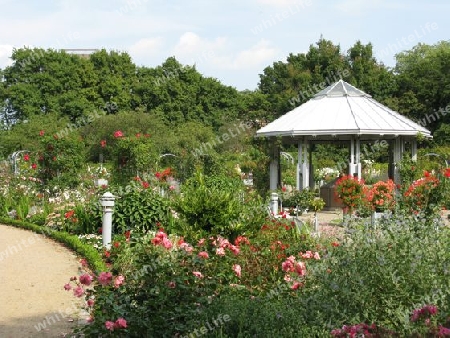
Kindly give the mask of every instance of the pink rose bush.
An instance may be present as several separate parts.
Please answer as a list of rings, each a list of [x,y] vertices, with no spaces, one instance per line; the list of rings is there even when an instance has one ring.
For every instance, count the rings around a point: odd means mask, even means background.
[[[318,240],[305,234],[296,233],[295,223],[281,219],[265,221],[257,237],[238,236],[232,240],[219,235],[205,235],[188,239],[169,234],[158,225],[159,230],[142,235],[141,241],[122,242],[111,250],[111,257],[119,258],[118,262],[111,260],[111,271],[103,271],[96,274],[81,274],[63,287],[78,297],[85,297],[92,324],[84,329],[93,336],[110,335],[136,336],[144,327],[146,336],[157,336],[162,325],[173,336],[185,336],[189,333],[179,329],[172,329],[175,323],[186,323],[191,319],[198,322],[203,314],[211,316],[210,307],[217,311],[219,306],[225,305],[224,309],[234,308],[234,302],[242,302],[251,308],[260,304],[267,306],[267,299],[274,299],[270,306],[276,307],[288,300],[293,304],[303,306],[302,310],[308,310],[307,300],[313,298],[317,307],[348,287],[352,291],[349,297],[358,300],[357,293],[352,290],[360,284],[365,287],[369,281],[360,275],[354,280],[349,279],[347,267],[355,268],[353,262],[362,256],[360,252],[356,255],[348,255],[349,246],[354,244],[345,238],[322,238]],[[448,322],[436,320],[441,312],[431,304],[410,312],[404,309],[406,315],[411,317],[411,326],[418,326],[417,332],[422,332],[422,327],[437,336],[446,336],[448,329]],[[390,331],[379,326],[380,320],[374,322],[344,325],[341,320],[334,330],[325,329],[325,333],[337,337],[389,337]],[[275,314],[280,322],[293,312],[290,306],[286,314],[281,311]],[[396,248],[394,241],[382,251],[385,255]],[[379,265],[372,264],[370,269],[375,271],[383,262],[383,256],[378,256]],[[314,299],[316,292],[326,297]],[[232,336],[237,333],[231,329],[226,333]],[[299,336],[310,336],[300,329]],[[370,275],[366,265],[363,274]],[[328,287],[331,293],[324,293],[323,289]],[[127,254],[120,260],[122,250]],[[333,307],[339,311],[340,304]]]
[[[117,329],[123,329],[127,328],[127,321],[123,318],[119,318],[114,322],[110,321],[106,321],[105,324],[105,328],[110,331],[113,331]]]
[[[88,273],[84,273],[77,277],[75,276],[71,277],[69,283],[64,284],[64,289],[67,291],[73,290],[74,296],[79,298],[85,296],[86,304],[85,308],[90,314],[86,321],[91,324],[95,323],[97,319],[93,312],[96,302],[93,297],[98,297],[99,290],[116,290],[125,284],[125,277],[122,275],[113,276],[112,272],[106,271],[107,272],[102,272],[97,275],[92,275]],[[120,317],[115,321],[99,319],[100,321],[104,323],[103,328],[108,331],[122,330],[127,328],[127,322],[124,318]]]

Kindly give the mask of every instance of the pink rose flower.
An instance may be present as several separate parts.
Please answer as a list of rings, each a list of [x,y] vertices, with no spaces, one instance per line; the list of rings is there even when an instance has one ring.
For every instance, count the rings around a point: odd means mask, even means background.
[[[296,290],[303,286],[303,284],[299,282],[294,282],[294,283],[291,288],[292,290]]]
[[[92,299],[90,299],[87,301],[87,305],[90,307],[92,307],[94,304],[96,302]]]
[[[168,283],[168,287],[171,288],[175,288],[176,287],[176,283],[173,281],[172,281]]]
[[[188,253],[191,253],[193,251],[193,247],[191,246],[187,243],[182,243],[180,246],[180,248],[184,250]]]
[[[295,271],[296,271],[298,275],[302,276],[306,275],[306,267],[305,263],[301,262],[297,262],[295,266]]]
[[[307,259],[313,258],[314,255],[313,254],[311,251],[306,251],[303,255],[303,253],[300,254],[302,258]]]
[[[202,251],[198,253],[198,257],[205,259],[208,259],[209,257],[208,253],[206,251]]]
[[[197,246],[203,246],[205,243],[206,239],[204,238],[203,238],[199,240],[197,244]]]
[[[285,272],[289,272],[294,270],[294,264],[289,260],[287,260],[282,263],[282,270]]]
[[[320,260],[320,254],[317,252],[315,252],[314,255],[314,259],[319,260]]]
[[[114,281],[114,287],[117,288],[121,285],[122,285],[125,279],[122,275],[120,275],[116,277]]]
[[[194,271],[193,274],[194,276],[200,279],[204,277],[201,272],[197,271]]]
[[[163,237],[162,244],[165,249],[171,249],[173,245],[172,244],[170,240],[166,237],[164,239]]]
[[[92,283],[93,279],[89,274],[84,274],[79,277],[79,279],[80,283],[84,285],[88,286]]]
[[[112,280],[112,273],[110,272],[101,272],[98,278],[98,282],[102,285],[108,285]]]
[[[123,132],[120,130],[118,130],[114,132],[114,136],[115,138],[119,138],[124,136]]]
[[[123,318],[121,317],[117,319],[115,323],[115,327],[120,328],[127,328],[127,321]]]
[[[236,276],[240,278],[241,276],[241,266],[237,264],[234,264],[232,268],[236,275]]]
[[[225,256],[225,249],[222,247],[220,247],[216,249],[216,255],[223,256]]]
[[[220,237],[218,239],[218,246],[222,248],[225,248],[229,246],[230,244],[228,240],[229,239],[227,239]]]
[[[114,322],[110,321],[106,321],[105,324],[106,329],[112,331],[114,330],[114,324],[115,326]]]
[[[64,289],[67,291],[71,290],[72,287],[71,286],[69,283],[67,283],[64,285]]]
[[[235,246],[236,245],[229,244],[228,247],[235,255],[238,255],[240,251],[239,247]]]
[[[79,297],[81,297],[84,293],[84,289],[82,287],[78,286],[77,288],[73,289],[74,296]]]

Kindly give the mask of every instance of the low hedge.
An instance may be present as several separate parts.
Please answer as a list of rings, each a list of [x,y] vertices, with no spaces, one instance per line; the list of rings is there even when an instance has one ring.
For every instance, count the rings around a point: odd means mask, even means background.
[[[0,223],[13,226],[27,230],[33,231],[33,232],[47,236],[63,244],[80,256],[86,259],[87,262],[92,271],[104,271],[108,270],[99,252],[94,248],[82,242],[77,236],[61,231],[54,230],[31,223],[8,218],[0,217]]]

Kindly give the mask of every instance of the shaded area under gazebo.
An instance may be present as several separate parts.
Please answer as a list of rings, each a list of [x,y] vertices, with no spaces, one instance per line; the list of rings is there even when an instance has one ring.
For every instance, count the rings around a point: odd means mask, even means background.
[[[297,144],[298,150],[296,188],[300,190],[312,186],[314,182],[311,165],[311,147],[315,144],[323,143],[346,144],[349,148],[349,154],[348,163],[339,163],[336,168],[341,171],[347,166],[348,174],[361,178],[361,167],[362,144],[367,144],[370,151],[374,151],[383,147],[389,147],[389,163],[388,176],[398,183],[400,179],[399,174],[399,164],[406,149],[410,150],[413,161],[417,159],[417,135],[428,138],[432,137],[430,131],[402,115],[376,101],[368,94],[358,89],[344,81],[340,80],[321,91],[308,101],[258,130],[255,136],[271,138],[272,144],[270,170],[270,189],[274,190],[278,188],[281,181],[280,162],[280,150],[275,141],[280,138],[283,144]]]

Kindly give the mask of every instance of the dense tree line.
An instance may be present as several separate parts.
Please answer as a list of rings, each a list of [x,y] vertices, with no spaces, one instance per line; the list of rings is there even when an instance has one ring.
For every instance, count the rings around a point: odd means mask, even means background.
[[[1,116],[4,126],[8,127],[17,122],[54,112],[73,121],[82,116],[114,104],[115,110],[108,109],[108,115],[123,111],[141,111],[159,116],[167,124],[197,121],[217,131],[222,125],[240,118],[254,120],[261,119],[270,121],[308,100],[317,92],[341,78],[372,95],[376,99],[405,115],[418,121],[450,104],[450,42],[445,41],[432,45],[419,44],[410,50],[398,53],[396,67],[392,69],[385,66],[374,57],[372,45],[358,41],[346,52],[331,41],[320,38],[316,44],[312,44],[306,53],[288,55],[286,61],[278,61],[262,70],[257,90],[239,92],[232,87],[223,85],[216,79],[205,77],[196,70],[194,66],[182,65],[172,56],[161,65],[154,68],[136,66],[126,52],[100,50],[87,58],[55,50],[33,49],[15,49],[12,55],[13,64],[2,71],[3,80],[0,87]],[[434,131],[445,126],[449,117],[440,115],[437,119],[428,118],[425,123]]]
[[[234,163],[238,160],[250,169],[259,163],[263,166],[261,148],[256,147],[251,133],[262,124],[271,121],[308,100],[317,92],[341,78],[370,94],[377,100],[422,124],[433,132],[436,145],[450,142],[450,42],[443,41],[433,45],[420,44],[395,56],[398,64],[393,68],[388,67],[374,57],[373,46],[358,41],[346,52],[331,41],[321,38],[305,53],[289,54],[285,61],[278,61],[262,70],[257,89],[241,91],[222,84],[216,79],[203,76],[192,66],[180,64],[174,57],[170,57],[158,67],[137,67],[126,52],[100,50],[87,58],[57,50],[31,49],[15,49],[12,55],[13,64],[0,71],[2,78],[0,85],[0,117],[3,127],[0,133],[0,153],[3,159],[17,149],[36,150],[35,137],[42,128],[49,134],[66,135],[73,132],[85,143],[87,160],[96,161],[101,154],[106,160],[113,155],[99,146],[102,140],[111,143],[114,131],[120,129],[128,135],[139,133],[154,135],[155,154],[171,153],[184,158],[182,167],[192,169],[201,162],[209,162],[211,168],[218,168],[225,160]],[[223,141],[222,136],[240,122],[251,122],[254,129]],[[193,154],[201,146],[209,152],[203,157]]]

